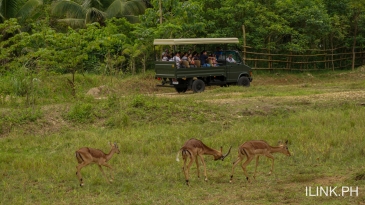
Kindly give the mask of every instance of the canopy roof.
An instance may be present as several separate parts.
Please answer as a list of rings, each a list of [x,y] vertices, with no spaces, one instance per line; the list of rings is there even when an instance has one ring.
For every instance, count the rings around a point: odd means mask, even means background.
[[[238,38],[185,38],[181,39],[155,39],[154,41],[154,45],[178,45],[197,44],[220,44],[235,43],[239,43]]]

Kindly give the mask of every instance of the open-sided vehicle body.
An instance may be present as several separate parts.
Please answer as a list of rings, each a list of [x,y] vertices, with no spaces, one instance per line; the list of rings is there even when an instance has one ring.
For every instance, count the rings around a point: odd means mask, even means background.
[[[162,81],[161,85],[174,86],[177,92],[184,92],[188,90],[192,90],[195,92],[200,92],[204,91],[206,85],[215,85],[228,86],[232,84],[236,84],[244,86],[250,86],[250,82],[252,82],[252,70],[249,66],[245,65],[238,51],[232,50],[221,50],[212,52],[216,56],[218,67],[203,67],[199,66],[193,67],[189,67],[177,66],[176,61],[162,61],[162,56],[156,57],[155,66],[156,78]],[[196,44],[204,44],[208,45],[217,44],[236,44],[239,42],[237,38],[191,38],[187,39],[154,39],[154,45],[163,45],[170,46]],[[231,55],[235,61],[235,63],[231,63],[226,60]]]

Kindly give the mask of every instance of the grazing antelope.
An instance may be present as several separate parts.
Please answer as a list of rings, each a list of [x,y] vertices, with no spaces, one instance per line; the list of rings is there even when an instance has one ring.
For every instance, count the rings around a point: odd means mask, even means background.
[[[260,154],[261,155],[266,156],[272,160],[272,164],[271,169],[269,173],[270,175],[273,171],[274,163],[274,156],[271,154],[274,153],[279,152],[289,156],[291,155],[288,149],[287,145],[288,141],[287,140],[284,144],[279,141],[279,146],[275,147],[269,145],[266,141],[260,140],[252,140],[246,142],[239,147],[238,152],[238,156],[237,160],[233,163],[232,170],[232,174],[230,178],[230,182],[232,182],[234,171],[235,166],[244,159],[245,155],[248,159],[241,165],[247,180],[250,182],[246,169],[246,167],[255,157],[256,155],[256,164],[255,171],[253,177],[255,178],[257,168]]]
[[[176,161],[179,161],[179,156],[180,152],[181,152],[184,162],[184,164],[183,169],[186,181],[186,184],[189,185],[189,171],[191,166],[195,159],[196,162],[198,178],[199,176],[200,178],[198,157],[200,157],[202,163],[204,167],[204,171],[205,181],[207,181],[206,168],[205,161],[204,163],[203,155],[212,155],[214,156],[214,160],[220,160],[221,158],[222,162],[226,156],[227,157],[230,152],[232,147],[231,146],[227,154],[223,155],[222,152],[222,148],[221,146],[221,151],[218,151],[214,149],[210,148],[204,144],[199,140],[195,139],[189,139],[178,152],[176,157]],[[187,159],[190,158],[190,162],[187,166]]]
[[[120,151],[116,143],[112,144],[113,143],[109,143],[111,147],[110,153],[106,154],[102,151],[101,150],[87,147],[80,148],[80,149],[76,151],[76,158],[78,162],[78,166],[76,166],[77,170],[76,175],[77,175],[80,182],[80,186],[84,185],[82,177],[80,172],[82,168],[92,163],[97,163],[102,173],[109,183],[109,181],[112,182],[114,178],[112,170],[112,167],[108,164],[107,163],[112,157],[114,153],[120,153]],[[108,167],[110,170],[112,179],[108,180],[108,179],[104,172],[102,168],[102,165]]]

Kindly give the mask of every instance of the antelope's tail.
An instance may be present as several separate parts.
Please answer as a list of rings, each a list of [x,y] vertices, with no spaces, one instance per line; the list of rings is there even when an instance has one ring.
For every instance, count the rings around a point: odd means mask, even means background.
[[[181,151],[180,149],[177,153],[176,157],[176,161],[179,162],[180,160],[179,159],[179,155]]]

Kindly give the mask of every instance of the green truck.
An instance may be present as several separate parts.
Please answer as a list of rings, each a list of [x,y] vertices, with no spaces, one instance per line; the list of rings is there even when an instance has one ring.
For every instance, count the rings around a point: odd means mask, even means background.
[[[252,69],[244,63],[238,51],[234,50],[218,50],[210,52],[216,57],[217,66],[201,67],[199,59],[194,67],[183,66],[187,64],[181,61],[177,63],[175,58],[170,59],[170,61],[164,60],[162,55],[156,55],[156,60],[154,64],[156,73],[154,77],[162,82],[157,86],[167,86],[174,87],[176,91],[180,93],[191,89],[195,93],[205,91],[205,86],[218,85],[224,87],[235,84],[248,87],[252,81]],[[239,43],[238,38],[187,38],[183,39],[154,39],[154,46],[169,46],[192,45],[204,44],[210,46],[213,44],[221,45],[230,44],[235,44]]]

